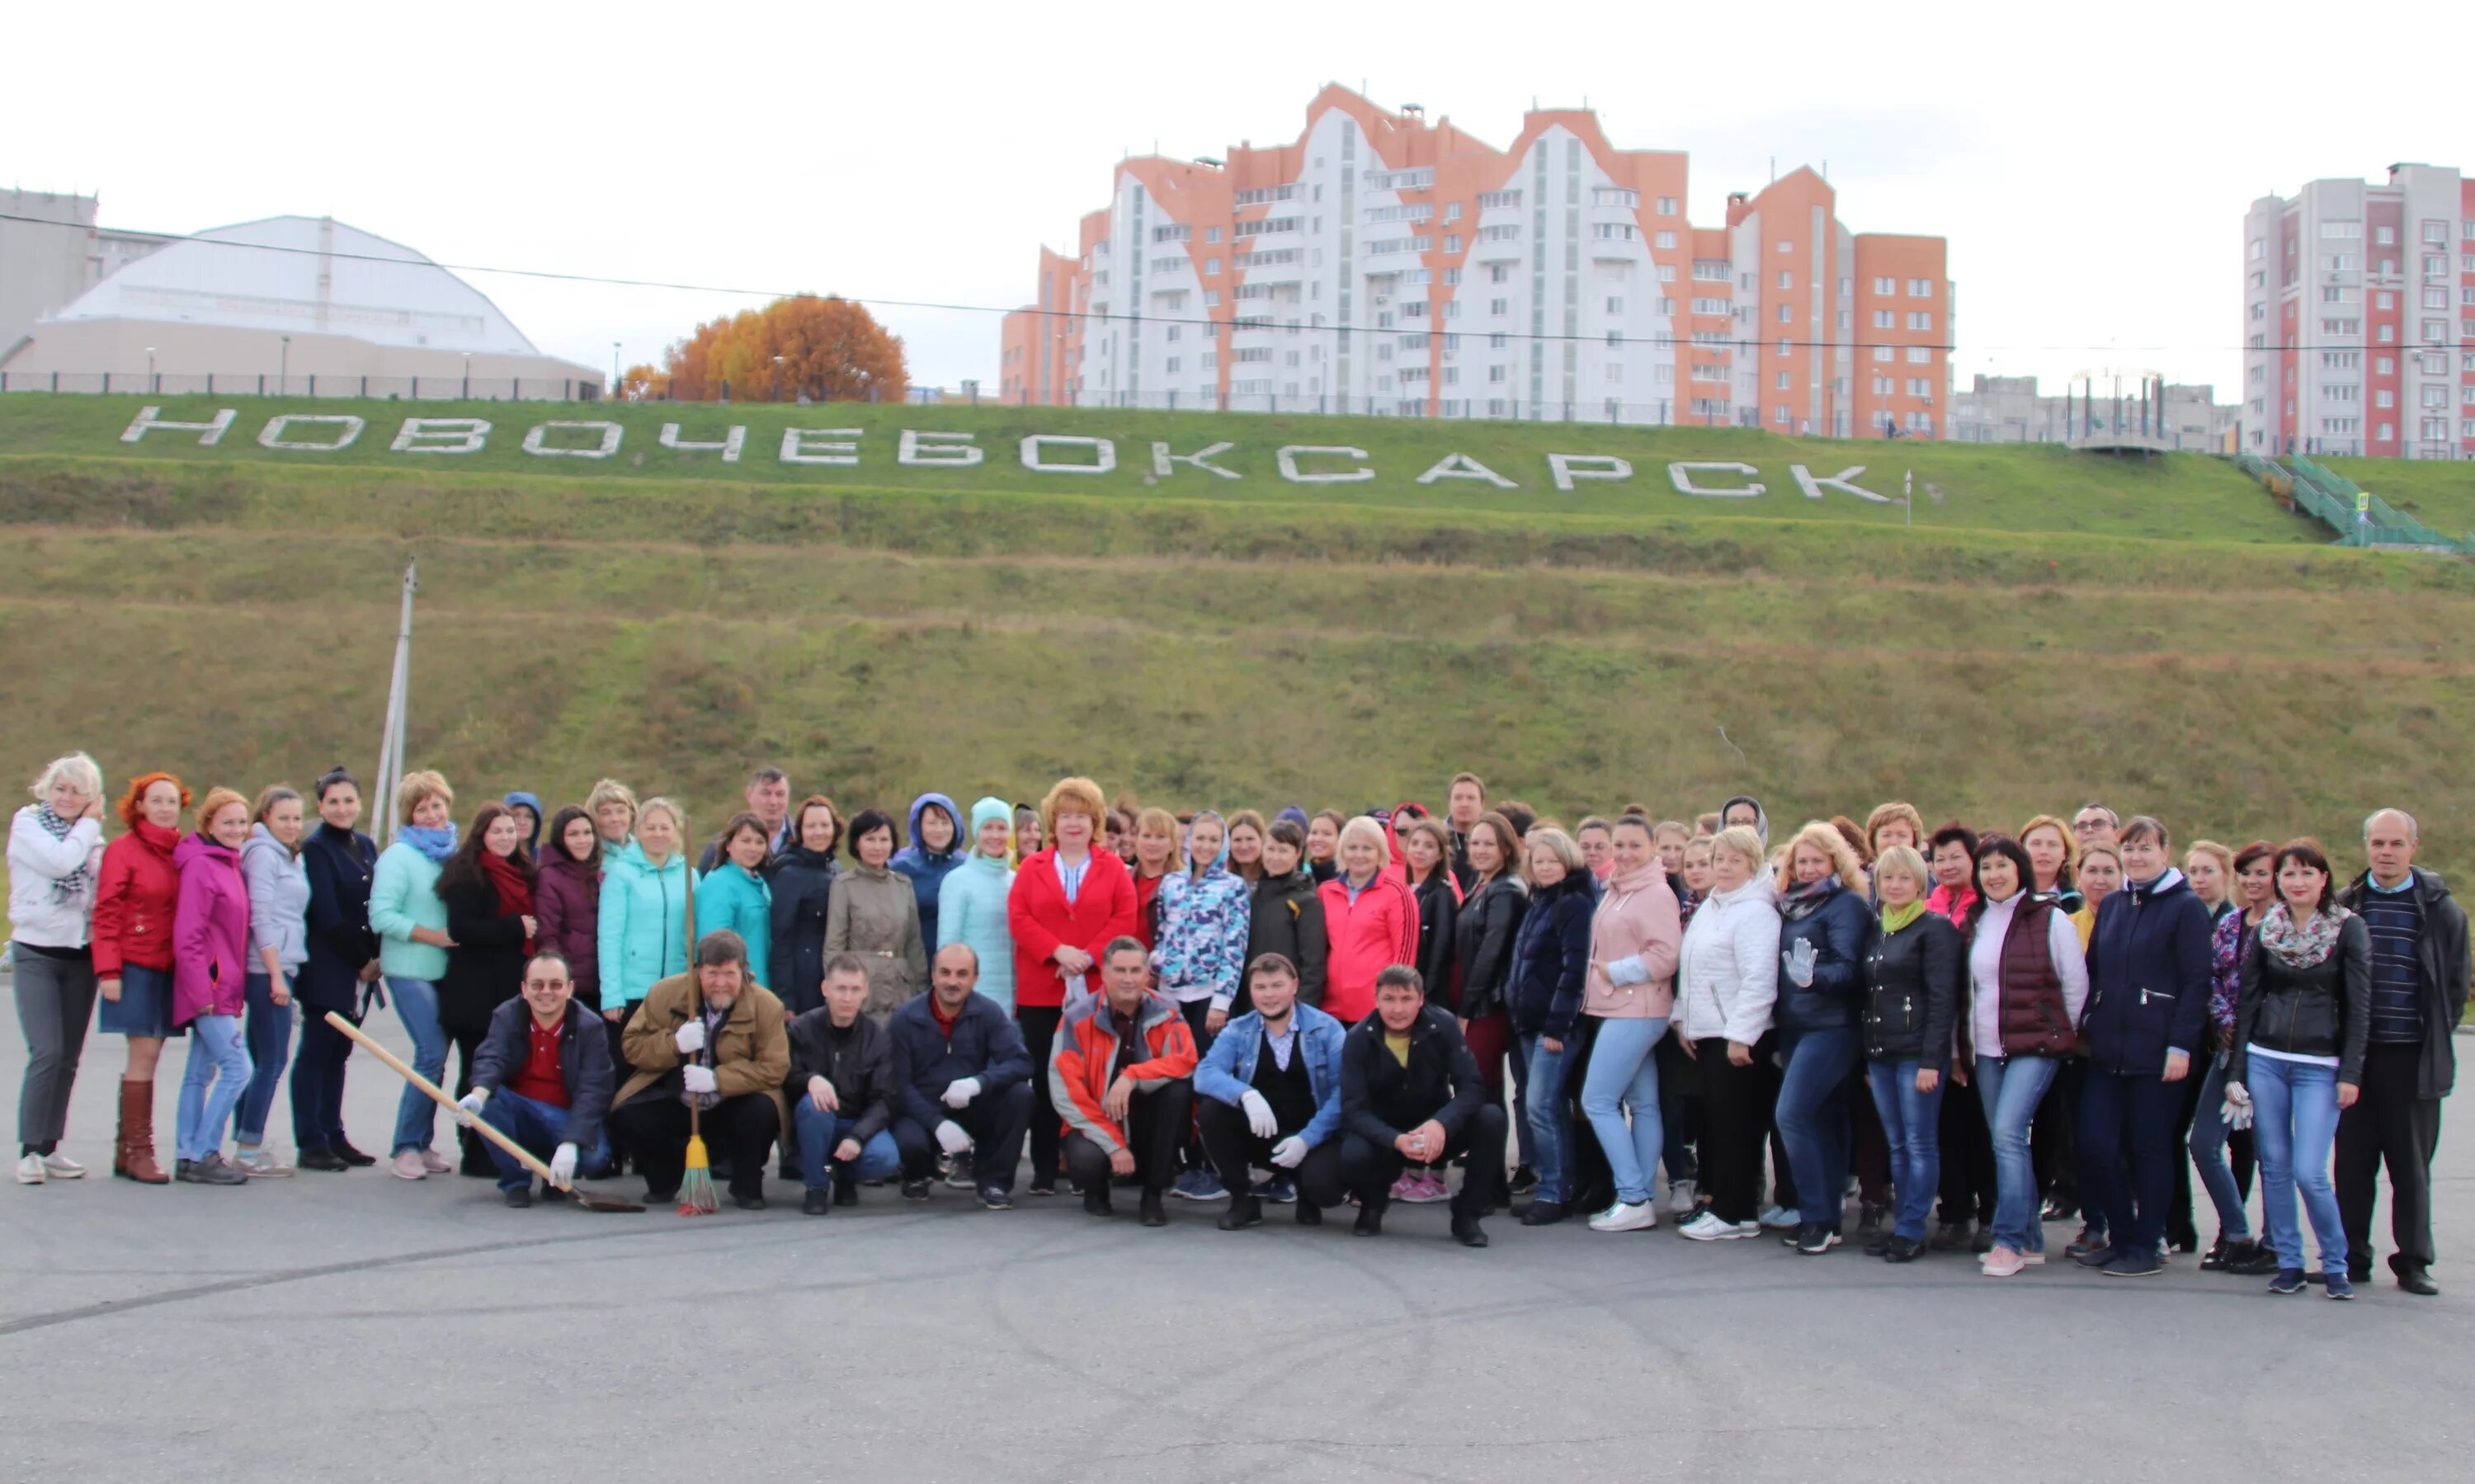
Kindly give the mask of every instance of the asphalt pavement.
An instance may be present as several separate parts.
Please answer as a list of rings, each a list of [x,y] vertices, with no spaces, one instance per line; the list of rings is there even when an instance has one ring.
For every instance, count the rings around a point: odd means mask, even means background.
[[[2440,1299],[2404,1296],[2381,1271],[2354,1303],[2266,1297],[2262,1280],[2203,1273],[2186,1256],[2156,1279],[2104,1279],[2063,1263],[1991,1281],[1963,1254],[1895,1268],[1847,1249],[1808,1259],[1769,1240],[1695,1245],[1660,1229],[1617,1236],[1489,1219],[1490,1250],[1453,1246],[1443,1206],[1396,1207],[1381,1240],[1353,1238],[1346,1210],[1310,1230],[1278,1206],[1260,1229],[1219,1233],[1215,1206],[1173,1202],[1167,1229],[1087,1218],[1070,1194],[989,1213],[942,1184],[923,1205],[883,1188],[823,1220],[798,1214],[796,1187],[775,1185],[772,1210],[695,1218],[502,1207],[490,1182],[449,1176],[404,1183],[373,1169],[219,1188],[108,1180],[120,1041],[89,1038],[63,1149],[94,1171],[86,1180],[0,1188],[0,1477],[80,1479],[1071,1480],[1673,1478],[1728,1480],[2467,1478],[2470,1429],[2461,1410],[2475,1354],[2475,1268],[2451,1258],[2475,1241],[2475,1158],[2466,1136],[2444,1137],[2438,1173]],[[400,1083],[365,1053],[352,1061],[347,1121],[364,1147],[382,1154]],[[160,1075],[157,1125],[168,1163],[184,1042],[173,1042]],[[9,1040],[0,1101],[13,1107],[23,1052]]]

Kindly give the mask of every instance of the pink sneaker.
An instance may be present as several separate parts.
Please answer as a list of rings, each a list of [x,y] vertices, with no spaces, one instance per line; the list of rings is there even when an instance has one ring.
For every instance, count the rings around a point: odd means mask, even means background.
[[[2024,1270],[2026,1265],[2021,1253],[2007,1247],[1997,1246],[1986,1254],[1982,1268],[1984,1276],[1996,1277],[2007,1277],[2016,1276]]]
[[[1389,1191],[1389,1199],[1397,1204],[1416,1201],[1419,1185],[1418,1177],[1406,1169],[1396,1180]]]
[[[1410,1204],[1437,1204],[1447,1202],[1451,1199],[1451,1193],[1444,1180],[1438,1175],[1431,1171],[1423,1176],[1417,1183],[1417,1188],[1406,1198]]]
[[[428,1172],[420,1156],[413,1151],[406,1151],[394,1156],[389,1165],[389,1172],[397,1178],[409,1180],[418,1180],[426,1178]]]
[[[419,1153],[419,1159],[424,1169],[430,1174],[446,1174],[454,1170],[454,1165],[443,1156],[433,1151],[424,1150]]]

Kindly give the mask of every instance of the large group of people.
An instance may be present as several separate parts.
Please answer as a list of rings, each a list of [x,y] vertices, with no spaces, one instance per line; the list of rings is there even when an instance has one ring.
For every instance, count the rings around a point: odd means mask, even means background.
[[[349,771],[254,796],[142,772],[110,804],[98,766],[75,753],[44,768],[8,840],[14,990],[29,1055],[18,1107],[21,1183],[83,1177],[60,1144],[89,1020],[126,1039],[112,1174],[139,1182],[224,1185],[381,1164],[396,1178],[493,1177],[512,1206],[633,1169],[652,1203],[676,1198],[698,1143],[738,1207],[761,1210],[773,1173],[819,1217],[885,1185],[921,1202],[942,1182],[1006,1210],[1027,1159],[1030,1196],[1071,1188],[1095,1218],[1129,1194],[1142,1226],[1166,1225],[1171,1199],[1218,1204],[1232,1231],[1287,1204],[1305,1227],[1344,1204],[1371,1237],[1393,1204],[1449,1204],[1452,1238],[1483,1248],[1489,1211],[1615,1233],[1673,1225],[1695,1242],[1777,1237],[1804,1255],[1853,1244],[1891,1264],[1969,1250],[1993,1279],[2047,1262],[2046,1225],[2079,1223],[2062,1256],[2111,1277],[2157,1275],[2172,1256],[2342,1300],[2370,1276],[2383,1190],[2395,1282],[2432,1294],[2431,1171],[2470,973],[2467,918],[2438,876],[2415,864],[2417,823],[2394,807],[2369,815],[2351,880],[2316,839],[2176,845],[2161,819],[2092,804],[2007,830],[1941,823],[1899,801],[1775,833],[1758,799],[1669,819],[1637,805],[1563,823],[1456,775],[1443,809],[1168,811],[1064,778],[1037,805],[923,793],[901,815],[804,796],[769,766],[720,829],[695,836],[680,806],[607,779],[555,813],[518,791],[458,816],[449,781],[429,770],[403,777],[381,850]],[[407,1084],[381,1154],[346,1137],[342,1096],[354,1025],[385,1008],[399,1019],[420,1076],[441,1084],[453,1048],[457,1158],[440,1152],[438,1104]],[[165,1039],[189,1035],[169,1169],[155,1148],[155,1081]],[[266,1134],[287,1059],[295,1155],[283,1163]],[[2217,1223],[2205,1250],[2193,1210],[2195,1184]]]

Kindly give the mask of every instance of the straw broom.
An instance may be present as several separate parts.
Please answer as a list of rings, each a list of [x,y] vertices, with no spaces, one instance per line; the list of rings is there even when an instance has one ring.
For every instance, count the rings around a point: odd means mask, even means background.
[[[691,1095],[691,1135],[686,1147],[683,1174],[678,1195],[678,1215],[686,1217],[719,1213],[720,1205],[711,1172],[708,1153],[700,1135],[699,1107]],[[694,1012],[701,1025],[703,1012],[700,977],[696,962],[695,870],[692,862],[685,864],[686,889],[684,917],[687,945],[687,970],[692,982]],[[710,1054],[709,1046],[698,1058]]]

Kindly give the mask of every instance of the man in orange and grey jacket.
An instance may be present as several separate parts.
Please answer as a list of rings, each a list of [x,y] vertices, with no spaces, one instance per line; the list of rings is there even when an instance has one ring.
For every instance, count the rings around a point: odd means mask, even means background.
[[[1110,1215],[1112,1178],[1137,1175],[1141,1180],[1140,1221],[1147,1228],[1166,1225],[1162,1193],[1178,1168],[1178,1152],[1189,1129],[1197,1051],[1191,1031],[1177,1004],[1149,987],[1148,954],[1139,939],[1123,936],[1109,943],[1101,961],[1102,993],[1066,1008],[1053,1044],[1048,1073],[1053,1102],[1063,1116],[1066,1135],[1064,1150],[1069,1177],[1083,1193],[1087,1213]]]

